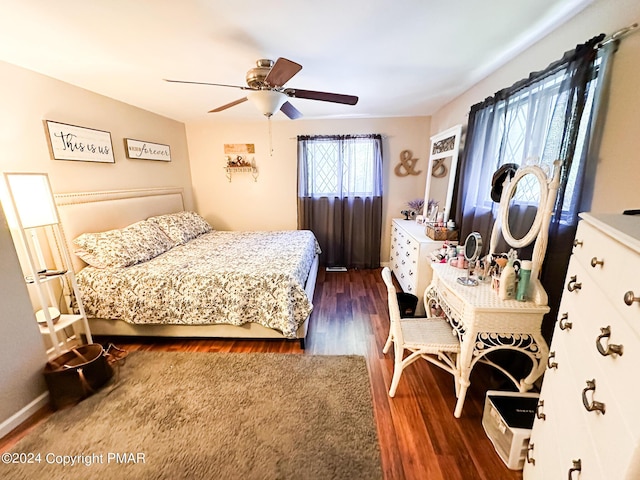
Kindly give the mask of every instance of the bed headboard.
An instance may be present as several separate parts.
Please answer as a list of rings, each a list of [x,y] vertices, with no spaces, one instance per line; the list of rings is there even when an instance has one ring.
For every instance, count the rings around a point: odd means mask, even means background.
[[[131,224],[149,217],[169,213],[174,213],[184,210],[183,189],[178,187],[158,188],[54,194],[65,238],[70,254],[74,270],[77,272],[86,265],[80,258],[73,254],[74,249],[71,242],[81,234],[91,232],[99,232],[126,227]]]

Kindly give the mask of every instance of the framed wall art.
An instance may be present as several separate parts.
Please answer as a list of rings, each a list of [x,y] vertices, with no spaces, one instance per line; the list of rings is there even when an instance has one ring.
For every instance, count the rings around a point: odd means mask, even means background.
[[[106,163],[115,163],[110,132],[45,120],[45,123],[50,150],[51,155],[54,160],[65,160],[82,161]]]
[[[157,160],[162,161],[171,161],[171,157],[170,146],[168,145],[161,144],[126,138],[124,139],[125,145],[125,150],[128,158],[133,159]]]

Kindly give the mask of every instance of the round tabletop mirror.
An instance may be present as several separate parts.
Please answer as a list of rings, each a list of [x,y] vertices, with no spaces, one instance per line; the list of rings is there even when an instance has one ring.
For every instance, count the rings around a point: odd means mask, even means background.
[[[482,236],[477,232],[472,232],[466,238],[464,246],[464,258],[468,261],[467,276],[457,278],[457,282],[463,285],[470,286],[474,286],[478,285],[478,281],[470,277],[470,272],[474,264],[479,258],[482,251]]]
[[[479,258],[482,248],[482,239],[480,234],[476,232],[472,232],[472,233],[468,235],[465,241],[464,247],[464,251],[465,259],[471,262],[475,262]]]
[[[502,233],[505,240],[509,245],[515,248],[525,247],[533,242],[539,233],[545,209],[540,207],[545,205],[548,193],[546,174],[540,168],[534,169],[527,166],[518,170],[516,174],[503,193],[501,201],[501,213]]]

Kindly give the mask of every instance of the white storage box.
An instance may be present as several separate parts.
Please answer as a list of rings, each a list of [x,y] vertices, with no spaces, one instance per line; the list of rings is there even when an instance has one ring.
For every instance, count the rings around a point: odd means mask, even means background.
[[[493,444],[496,451],[508,468],[514,470],[519,470],[523,468],[536,410],[539,394],[535,393],[505,392],[499,391],[487,391],[482,422],[483,428]]]

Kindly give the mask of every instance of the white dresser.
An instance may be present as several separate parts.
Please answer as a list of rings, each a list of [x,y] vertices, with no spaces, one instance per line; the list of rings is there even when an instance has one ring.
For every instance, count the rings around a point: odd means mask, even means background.
[[[417,224],[414,220],[393,219],[391,229],[391,240],[389,268],[393,271],[403,291],[418,297],[416,315],[424,315],[425,311],[422,297],[425,290],[432,278],[431,259],[430,254],[441,247],[445,242],[431,239],[425,233],[425,226]]]
[[[640,246],[640,216],[581,214],[558,317],[555,328],[523,474],[525,480],[540,479],[620,480],[640,478],[640,297]]]

